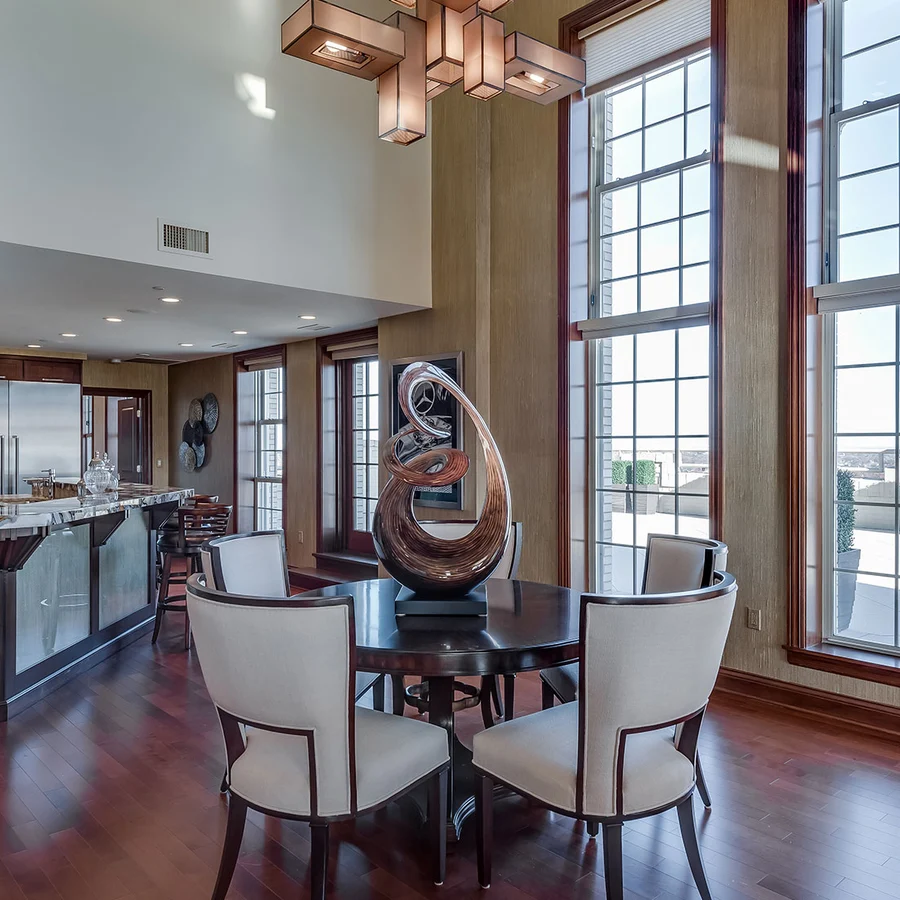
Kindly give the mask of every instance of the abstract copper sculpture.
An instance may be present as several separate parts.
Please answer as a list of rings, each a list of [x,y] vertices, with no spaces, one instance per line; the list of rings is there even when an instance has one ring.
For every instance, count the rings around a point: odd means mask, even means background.
[[[373,532],[376,552],[384,567],[396,581],[416,592],[447,597],[466,595],[488,579],[503,557],[511,528],[511,513],[507,475],[497,446],[483,418],[456,382],[433,364],[417,362],[407,367],[401,376],[398,388],[399,403],[409,423],[384,444],[382,460],[391,476],[378,501],[374,515]],[[415,409],[413,398],[416,388],[427,382],[441,385],[458,401],[473,421],[484,451],[486,471],[486,498],[480,517],[471,532],[459,539],[445,540],[429,535],[417,522],[412,506],[416,489],[452,485],[464,476],[469,468],[469,457],[459,449],[427,449],[403,464],[397,456],[397,444],[413,432],[420,432],[440,439],[449,435],[423,419]]]

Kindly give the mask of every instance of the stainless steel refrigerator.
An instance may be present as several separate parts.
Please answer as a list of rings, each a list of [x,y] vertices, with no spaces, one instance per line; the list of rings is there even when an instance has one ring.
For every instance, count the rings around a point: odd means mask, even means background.
[[[54,468],[58,477],[78,477],[81,471],[81,385],[35,382],[0,381],[0,494],[31,494],[31,489],[24,479],[41,476],[43,470]]]

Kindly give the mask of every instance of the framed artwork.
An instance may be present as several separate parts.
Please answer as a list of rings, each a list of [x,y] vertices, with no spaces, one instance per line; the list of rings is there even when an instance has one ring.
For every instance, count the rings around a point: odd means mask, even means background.
[[[463,431],[462,410],[458,402],[442,386],[429,383],[419,386],[413,398],[416,410],[427,420],[432,421],[444,430],[450,430],[450,439],[442,439],[419,433],[414,434],[400,443],[397,449],[400,460],[404,462],[427,449],[463,449]],[[398,388],[400,377],[407,366],[413,362],[426,361],[441,369],[463,389],[463,352],[429,357],[414,357],[396,360],[391,363],[391,419],[392,435],[409,423],[398,402]],[[457,509],[463,509],[463,480],[454,485],[417,491],[415,495],[415,504],[423,507]]]

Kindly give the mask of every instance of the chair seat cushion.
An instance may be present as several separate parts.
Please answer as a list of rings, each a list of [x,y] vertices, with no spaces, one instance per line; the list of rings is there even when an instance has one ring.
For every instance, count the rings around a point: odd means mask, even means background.
[[[438,769],[449,760],[447,731],[421,721],[357,707],[356,717],[357,804],[360,812],[379,805]],[[310,816],[309,774],[306,737],[248,728],[246,732],[247,748],[231,768],[230,788],[239,796],[258,806],[289,815]],[[319,815],[323,817],[348,814],[350,809],[327,809],[320,798]],[[321,759],[317,761],[318,768],[335,764],[335,760]]]
[[[500,724],[475,735],[473,747],[475,767],[550,806],[573,813],[576,809],[576,791],[578,747],[578,705],[568,704]],[[624,814],[630,815],[649,811],[673,802],[686,794],[694,783],[694,765],[674,747],[671,728],[658,731],[633,734],[627,736],[624,769]]]
[[[574,702],[577,698],[579,679],[579,663],[571,663],[570,664],[542,670],[540,674],[541,679],[551,688],[556,696],[564,703]]]

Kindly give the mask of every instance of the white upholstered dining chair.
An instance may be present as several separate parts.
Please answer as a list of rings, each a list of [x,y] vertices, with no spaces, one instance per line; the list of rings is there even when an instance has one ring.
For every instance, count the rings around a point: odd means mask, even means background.
[[[695,787],[695,755],[702,719],[716,679],[734,609],[737,588],[733,576],[718,571],[711,586],[692,591],[650,595],[583,595],[580,622],[581,665],[577,701],[506,722],[475,735],[473,749],[477,779],[475,795],[479,882],[484,886],[490,885],[493,787],[496,782],[558,813],[586,821],[593,832],[602,827],[607,900],[623,898],[622,825],[624,821],[651,816],[676,806],[685,849],[694,879],[703,900],[711,900],[696,833],[692,797]],[[671,727],[681,725],[675,743],[671,736]]]
[[[504,694],[501,698],[498,680],[495,675],[483,676],[481,687],[481,707],[483,720],[486,728],[494,724],[491,709],[492,702],[497,715],[508,719],[513,717],[515,690],[515,674],[504,675]],[[523,540],[523,526],[521,522],[512,522],[504,553],[491,578],[512,580],[516,578],[521,556]],[[418,523],[430,535],[446,540],[457,540],[469,534],[478,522],[470,520],[423,520]],[[394,710],[402,712],[404,700],[403,679],[397,676],[391,676],[396,688],[394,692]]]
[[[728,546],[720,541],[678,535],[650,534],[647,539],[641,594],[657,594],[692,590],[711,585],[714,571],[725,571],[727,567]],[[543,709],[552,707],[556,698],[563,703],[575,702],[577,696],[579,677],[579,663],[570,664],[541,671]],[[702,801],[707,808],[711,808],[711,800],[699,756],[697,760],[697,787]]]
[[[226,834],[213,900],[225,900],[242,841],[247,811],[251,808],[273,817],[308,822],[312,828],[311,896],[316,900],[325,898],[330,825],[379,808],[419,785],[428,783],[430,832],[433,845],[433,877],[437,884],[444,879],[447,806],[448,737],[444,728],[355,706],[355,631],[353,598],[279,599],[226,593],[208,588],[199,573],[188,580],[187,605],[193,618],[195,644],[206,684],[222,725],[228,766],[229,806]]]

